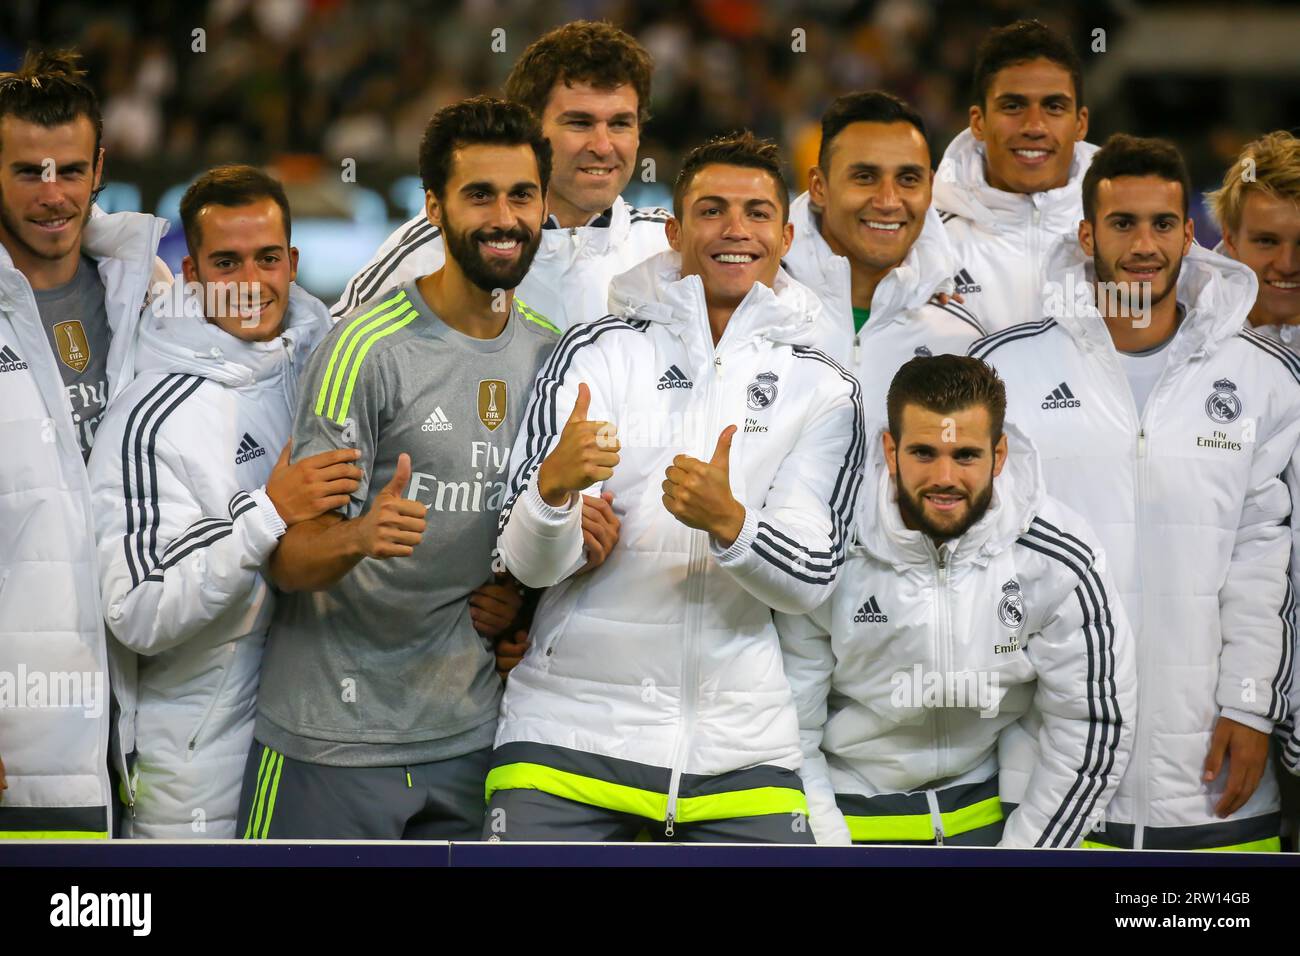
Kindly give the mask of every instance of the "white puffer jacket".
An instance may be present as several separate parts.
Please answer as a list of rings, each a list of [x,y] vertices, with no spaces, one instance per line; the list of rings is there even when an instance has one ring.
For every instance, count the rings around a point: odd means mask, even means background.
[[[123,787],[130,806],[124,818],[124,835],[137,837],[223,839],[236,837],[236,815],[245,758],[251,741],[261,655],[273,608],[273,594],[262,570],[285,525],[262,489],[290,433],[301,366],[330,325],[325,305],[293,285],[283,334],[268,342],[245,342],[169,302],[167,313],[144,320],[137,359],[138,377],[103,421],[89,466],[98,535],[104,616],[114,636],[113,651],[124,677],[118,687],[120,736],[124,752],[136,751],[135,769]]]
[[[1287,571],[1291,548],[1289,480],[1300,463],[1300,357],[1242,325],[1255,297],[1256,278],[1248,268],[1195,245],[1183,261],[1176,295],[1187,311],[1167,351],[1167,362],[1140,415],[1112,339],[1094,303],[1090,267],[1076,247],[1062,252],[1053,270],[1062,291],[1051,318],[1006,330],[975,344],[970,353],[995,365],[1007,384],[1008,414],[1031,436],[1041,454],[1048,491],[1083,515],[1101,540],[1138,641],[1139,707],[1133,760],[1107,815],[1106,830],[1095,838],[1110,845],[1189,849],[1254,844],[1278,835],[1278,787],[1271,768],[1245,806],[1222,822],[1212,812],[1227,783],[1227,770],[1208,785],[1201,778],[1215,722],[1220,715],[1267,733],[1288,716],[1293,660],[1293,602]]]
[[[818,302],[809,290],[780,273],[774,289],[756,284],[737,308],[715,349],[699,276],[680,278],[680,259],[666,252],[617,279],[611,291],[611,306],[619,315],[569,330],[540,374],[522,433],[512,452],[510,496],[502,512],[499,552],[505,566],[529,586],[551,586],[537,610],[529,655],[511,674],[501,708],[496,761],[487,789],[552,786],[539,766],[568,772],[578,789],[568,795],[609,807],[610,782],[637,797],[613,807],[671,822],[699,819],[690,788],[715,775],[753,769],[746,786],[766,802],[752,813],[804,812],[804,799],[792,774],[801,764],[797,722],[770,611],[807,612],[830,594],[842,562],[865,453],[858,388],[851,375],[823,354],[802,344],[812,338]],[[615,423],[622,446],[620,463],[604,486],[622,523],[619,545],[598,569],[577,578],[569,576],[584,560],[579,508],[555,509],[543,503],[532,479],[571,413],[581,381],[591,388],[590,419]],[[743,530],[726,550],[676,520],[661,503],[664,472],[679,453],[710,461],[722,430],[738,425],[730,454],[731,493],[747,508]],[[510,761],[508,755],[526,745],[531,757]],[[713,813],[726,800],[712,793]]]
[[[67,393],[28,281],[0,247],[0,346],[17,359],[0,363],[0,442],[5,460],[0,467],[0,757],[4,761],[8,786],[0,800],[0,829],[4,836],[100,838],[108,836],[110,691],[109,666],[102,620],[89,483]],[[85,226],[81,251],[96,260],[105,291],[105,311],[113,337],[107,358],[108,398],[111,406],[132,378],[135,331],[155,281],[171,278],[154,255],[167,221],[142,213],[95,214]]]
[[[1032,194],[1019,194],[1001,190],[987,184],[984,147],[967,128],[952,140],[936,173],[932,200],[947,228],[958,262],[955,290],[963,296],[966,307],[990,333],[1042,317],[1045,311],[1043,285],[1051,277],[1048,265],[1059,243],[1077,244],[1077,228],[1082,216],[1081,182],[1099,146],[1076,141],[1068,183],[1060,188]]]
[[[669,214],[664,208],[634,208],[619,196],[609,210],[582,228],[560,228],[552,219],[542,230],[540,245],[532,265],[515,292],[515,303],[541,316],[562,331],[578,323],[592,321],[605,315],[610,282],[614,277],[668,248],[664,225]],[[446,257],[441,233],[421,212],[393,232],[377,251],[371,261],[350,280],[331,312],[336,321],[358,306],[403,283],[441,269]]]
[[[1129,760],[1136,693],[1133,638],[1096,539],[1079,516],[1044,494],[1036,451],[1026,437],[1008,422],[1009,453],[987,514],[960,538],[937,547],[926,535],[903,526],[893,479],[876,442],[866,470],[874,487],[859,500],[855,540],[834,597],[808,616],[776,615],[789,679],[798,705],[805,759],[803,775],[818,843],[885,842],[950,837],[1000,820],[997,744],[1009,729],[1039,743],[1024,753],[1034,758],[1007,768],[1008,777],[1019,777],[1003,796],[1019,805],[1005,822],[1002,846],[1076,846],[1109,803]],[[948,807],[949,795],[978,795]]]

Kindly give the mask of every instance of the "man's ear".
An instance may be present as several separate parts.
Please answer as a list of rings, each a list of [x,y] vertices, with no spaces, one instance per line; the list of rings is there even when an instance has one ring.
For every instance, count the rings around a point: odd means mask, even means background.
[[[969,126],[975,139],[980,142],[984,142],[984,118],[981,107],[973,104],[969,109]]]
[[[187,254],[182,258],[182,273],[184,281],[186,284],[199,282],[197,271],[194,261],[191,256]]]
[[[1189,216],[1185,217],[1184,226],[1184,242],[1182,252],[1183,257],[1187,255],[1194,241],[1194,220]]]
[[[781,254],[782,259],[788,253],[793,241],[794,233],[794,225],[791,221],[787,220],[783,227],[783,242]]]
[[[1233,259],[1239,260],[1240,258],[1235,239],[1231,231],[1225,230],[1222,237],[1226,249]]]
[[[888,428],[883,428],[881,435],[885,459],[887,467],[891,474],[897,473],[897,445],[893,437]]]
[[[1008,441],[1005,430],[994,447],[994,459],[993,476],[996,477],[1001,473],[1005,464],[1008,453]]]
[[[427,220],[438,228],[442,229],[441,205],[432,190],[425,190],[425,211]]]
[[[1087,256],[1092,257],[1095,255],[1095,240],[1092,223],[1085,218],[1080,221],[1078,229],[1078,237],[1079,245]]]
[[[1089,115],[1087,107],[1081,107],[1078,112],[1075,141],[1082,141],[1086,138],[1089,126]]]
[[[292,282],[296,281],[299,259],[299,251],[296,247],[290,246],[289,250],[290,280]]]
[[[674,252],[681,253],[681,233],[679,221],[674,217],[670,216],[665,223],[665,233],[670,247]]]
[[[820,166],[814,166],[809,169],[808,186],[809,195],[812,206],[821,211],[825,210],[827,201],[825,176]]]
[[[97,158],[95,163],[94,178],[94,183],[92,189],[92,194],[101,187],[105,155],[105,148],[101,146],[99,149]]]

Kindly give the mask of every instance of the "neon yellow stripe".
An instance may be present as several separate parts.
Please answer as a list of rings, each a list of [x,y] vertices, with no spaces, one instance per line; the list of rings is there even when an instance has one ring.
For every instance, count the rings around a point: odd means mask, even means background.
[[[75,840],[108,839],[108,831],[0,831],[0,840]]]
[[[391,310],[380,315],[359,329],[346,346],[331,386],[326,417],[342,422],[344,416],[335,414],[339,401],[340,390],[345,380],[360,362],[353,355],[361,343],[407,313],[411,308],[409,303],[404,302],[399,304]]]
[[[876,842],[907,841],[929,841],[935,838],[931,814],[916,814],[868,816],[844,815],[852,840]],[[992,797],[968,806],[940,814],[945,836],[956,836],[1000,821],[1003,817],[1000,798]]]
[[[560,329],[549,321],[543,316],[528,306],[516,295],[514,300],[519,309],[522,316],[527,319],[555,333],[560,333]]]
[[[266,771],[269,757],[272,767],[274,763],[274,752],[264,745],[263,755],[259,768],[259,774],[255,799],[253,807],[250,811],[250,823],[244,838],[250,838],[260,830],[266,790],[269,783],[270,773]]]
[[[284,758],[282,754],[277,754],[273,772],[273,776],[265,818],[260,834],[261,839],[267,839],[277,796]]]
[[[341,353],[350,340],[355,341],[354,333],[360,325],[376,314],[405,299],[405,291],[401,291],[396,295],[355,319],[347,326],[337,339],[325,372],[315,408],[315,414],[319,415],[323,413],[326,396]],[[364,333],[364,329],[357,336]]]
[[[1193,852],[1281,852],[1280,836],[1260,840],[1225,846],[1205,848],[1198,848]],[[1092,849],[1116,850],[1121,848],[1093,841],[1086,840],[1081,843],[1081,848]]]
[[[341,425],[346,417],[356,380],[365,357],[372,346],[379,340],[400,330],[420,315],[413,307],[403,318],[379,330],[372,333],[358,352],[351,366],[341,405],[337,416],[333,416],[333,401],[331,401],[331,416]]]
[[[666,818],[668,797],[664,794],[600,780],[534,763],[517,763],[495,768],[488,774],[485,793],[489,801],[494,791],[508,789],[534,789],[586,804],[633,814],[657,821]],[[677,820],[684,823],[781,813],[809,813],[804,795],[796,788],[761,787],[730,792],[678,799]]]

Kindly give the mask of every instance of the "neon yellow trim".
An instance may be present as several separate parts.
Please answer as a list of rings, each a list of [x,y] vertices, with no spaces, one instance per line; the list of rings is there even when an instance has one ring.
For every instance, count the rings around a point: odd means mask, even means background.
[[[510,789],[534,789],[586,804],[633,814],[657,821],[666,819],[668,795],[596,779],[532,763],[517,763],[495,768],[488,774],[485,793],[489,801],[494,791]],[[676,821],[684,823],[781,813],[809,813],[803,793],[793,788],[760,787],[731,792],[678,799]]]
[[[341,351],[355,329],[378,312],[386,309],[405,298],[405,292],[400,290],[398,294],[353,320],[340,335],[336,342],[325,372],[315,408],[315,414],[321,415],[324,409],[325,398],[329,390],[329,386]]]
[[[0,840],[72,840],[107,839],[109,835],[107,831],[0,831]]]
[[[932,817],[929,813],[917,814],[866,816],[844,815],[852,840],[876,842],[909,841],[930,841],[935,839]],[[999,797],[991,797],[968,806],[940,814],[945,837],[952,837],[996,823],[1004,818]]]
[[[532,322],[560,335],[560,329],[549,321],[543,316],[528,306],[516,295],[514,300],[522,316]]]
[[[377,341],[400,330],[420,315],[413,307],[405,316],[381,329],[370,334],[365,343],[359,350],[351,366],[341,405],[335,420],[340,424],[345,420],[360,368],[368,351]],[[331,415],[333,418],[333,401],[331,401]]]
[[[1197,848],[1192,852],[1281,852],[1281,844],[1280,837],[1273,837],[1260,840],[1225,846],[1202,848]],[[1120,848],[1093,841],[1086,840],[1081,843],[1082,848],[1093,849],[1116,850]]]
[[[262,812],[262,807],[265,791],[269,778],[266,769],[269,755],[272,753],[269,747],[264,746],[262,757],[260,762],[254,801],[250,813],[249,822],[244,835],[245,840],[251,838],[253,834],[259,831]]]
[[[276,754],[273,776],[265,818],[260,834],[261,839],[267,839],[275,805],[284,759],[283,754]]]

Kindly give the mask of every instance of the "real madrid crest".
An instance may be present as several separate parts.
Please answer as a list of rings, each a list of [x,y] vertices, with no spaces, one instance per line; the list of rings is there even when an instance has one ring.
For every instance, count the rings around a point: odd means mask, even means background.
[[[749,408],[756,411],[761,411],[767,409],[775,402],[778,392],[777,385],[778,377],[774,372],[760,372],[747,388],[747,403]]]
[[[1240,416],[1242,409],[1241,399],[1235,394],[1237,386],[1231,381],[1225,378],[1215,381],[1213,386],[1214,390],[1207,399],[1205,405],[1205,410],[1208,416],[1214,421],[1221,424],[1227,424],[1233,422]]]
[[[998,606],[998,615],[1001,622],[1007,627],[1013,629],[1019,629],[1024,623],[1025,611],[1019,583],[1013,579],[1008,581],[1002,586],[1003,596]]]

